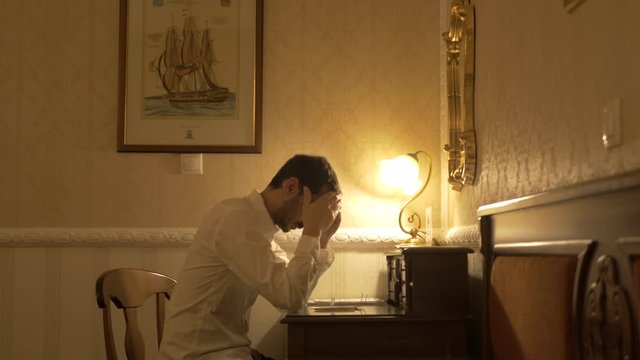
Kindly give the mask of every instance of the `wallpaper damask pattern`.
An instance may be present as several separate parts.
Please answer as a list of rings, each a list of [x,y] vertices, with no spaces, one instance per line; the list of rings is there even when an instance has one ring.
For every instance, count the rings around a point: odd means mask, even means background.
[[[399,199],[380,197],[371,179],[379,160],[424,148],[435,156],[433,181],[420,206],[431,204],[439,215],[439,120],[438,3],[429,1],[337,0],[304,1],[296,0],[266,0],[264,15],[264,152],[250,155],[222,154],[204,155],[204,176],[179,176],[179,157],[175,154],[116,153],[118,29],[118,1],[51,2],[4,0],[0,14],[0,39],[6,54],[0,60],[3,79],[0,83],[0,227],[195,226],[212,203],[228,196],[244,195],[253,188],[262,189],[280,165],[294,153],[324,154],[331,160],[342,181],[345,198],[343,222],[346,227],[394,227]],[[363,214],[362,207],[378,210]]]
[[[570,14],[565,11],[561,1],[512,2],[496,0],[476,1],[477,27],[476,62],[476,127],[478,139],[478,167],[476,185],[467,187],[460,193],[449,191],[449,226],[475,225],[478,206],[536,193],[640,168],[640,99],[639,78],[640,48],[635,40],[634,16],[640,9],[639,2],[625,0],[616,2],[586,1]],[[622,98],[623,146],[606,150],[601,143],[601,112],[606,102],[615,98]]]

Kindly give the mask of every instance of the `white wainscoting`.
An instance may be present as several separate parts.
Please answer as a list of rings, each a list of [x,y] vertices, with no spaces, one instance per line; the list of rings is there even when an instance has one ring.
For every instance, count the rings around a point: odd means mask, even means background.
[[[95,280],[104,270],[121,267],[145,268],[177,277],[185,257],[187,248],[195,233],[194,228],[0,228],[0,360],[97,360],[105,358],[101,314],[95,302]],[[341,229],[331,245],[336,250],[336,261],[329,271],[322,277],[311,298],[374,297],[385,298],[387,289],[385,252],[393,249],[398,240],[406,237],[397,231],[384,229]],[[285,359],[285,326],[278,323],[282,315],[263,299],[259,298],[253,311],[250,336],[255,347],[277,359]],[[153,339],[153,311],[143,311],[140,319],[147,339]],[[295,247],[296,234],[279,234],[276,240],[285,250],[292,251]],[[148,340],[150,359],[155,359],[154,342]],[[457,238],[456,245],[462,244]]]

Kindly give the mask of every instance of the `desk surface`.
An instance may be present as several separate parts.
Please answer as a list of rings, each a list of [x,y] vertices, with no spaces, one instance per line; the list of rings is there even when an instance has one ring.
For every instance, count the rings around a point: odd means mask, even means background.
[[[309,305],[302,308],[297,312],[290,312],[285,316],[285,320],[308,320],[312,318],[321,318],[330,317],[334,318],[365,317],[396,317],[400,315],[404,315],[404,311],[398,308],[385,303],[380,304],[348,305],[333,305],[335,306],[323,305],[317,306]],[[290,321],[282,321],[285,322],[292,322]]]
[[[289,313],[282,319],[281,323],[299,323],[322,322],[350,322],[355,321],[359,322],[372,321],[390,321],[399,322],[403,321],[412,322],[418,321],[423,322],[433,322],[472,321],[472,316],[423,317],[411,316],[406,315],[402,309],[385,303],[379,304],[351,305],[323,306],[308,306],[304,307],[297,312]]]
[[[287,324],[288,358],[292,360],[363,359],[468,359],[468,331],[473,322],[470,316],[446,317],[422,317],[407,315],[399,308],[383,303],[377,304],[326,306],[307,306],[297,312],[288,314],[280,321]]]

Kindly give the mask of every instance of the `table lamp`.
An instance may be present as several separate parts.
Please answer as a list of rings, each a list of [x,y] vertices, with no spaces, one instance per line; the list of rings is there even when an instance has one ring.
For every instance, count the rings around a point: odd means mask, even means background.
[[[412,237],[397,245],[397,247],[408,247],[425,246],[429,245],[425,236],[426,232],[421,229],[422,224],[421,217],[416,213],[412,211],[406,217],[406,221],[412,226],[408,229],[403,222],[404,214],[407,209],[408,205],[418,198],[424,191],[430,179],[432,163],[429,155],[424,151],[421,150],[416,152],[381,161],[381,179],[384,185],[389,187],[402,190],[405,194],[412,197],[400,209],[398,220],[400,229]],[[421,156],[428,163],[426,179],[423,181],[420,180],[420,160]]]

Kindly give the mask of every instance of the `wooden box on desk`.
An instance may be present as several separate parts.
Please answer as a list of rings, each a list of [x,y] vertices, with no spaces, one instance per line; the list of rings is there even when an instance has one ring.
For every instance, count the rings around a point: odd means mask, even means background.
[[[395,252],[386,254],[388,273],[388,302],[403,309],[408,316],[434,317],[449,316],[463,316],[468,314],[468,276],[467,255],[474,251],[463,247],[427,246],[425,247],[412,247],[402,248]]]

